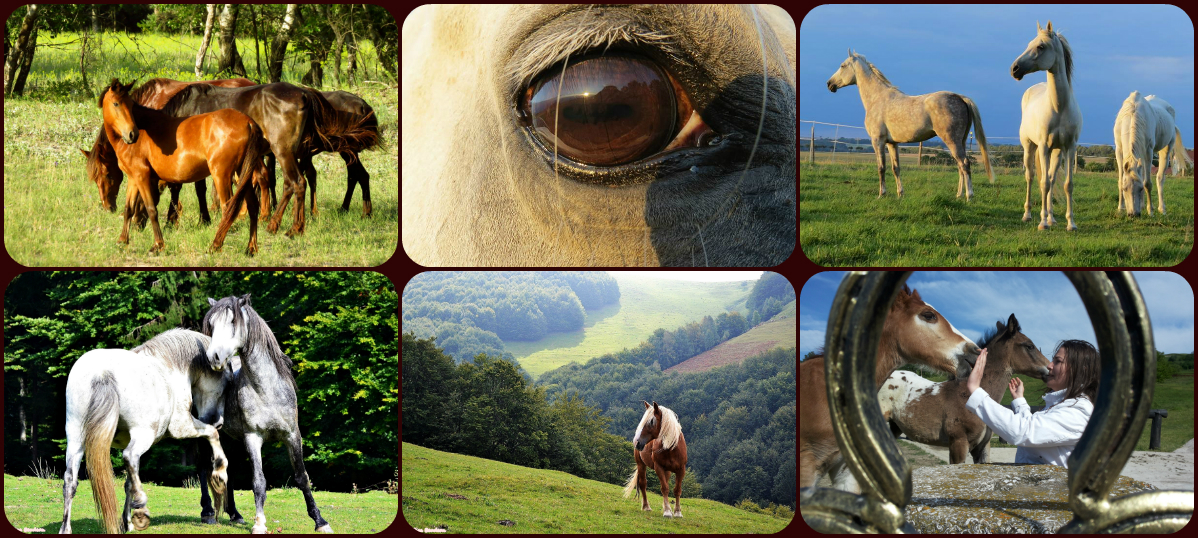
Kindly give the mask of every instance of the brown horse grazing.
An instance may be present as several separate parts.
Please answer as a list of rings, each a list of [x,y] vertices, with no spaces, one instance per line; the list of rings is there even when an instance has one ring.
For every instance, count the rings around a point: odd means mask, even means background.
[[[131,85],[122,85],[115,77],[99,99],[104,121],[104,131],[117,156],[119,166],[130,178],[124,214],[124,224],[119,241],[127,245],[129,224],[139,197],[146,208],[155,238],[151,254],[165,247],[157,216],[156,203],[159,179],[171,183],[199,182],[211,174],[220,198],[229,202],[224,207],[222,223],[212,247],[218,248],[236,215],[234,201],[245,200],[250,208],[250,239],[246,253],[256,253],[258,198],[251,187],[255,172],[262,174],[262,153],[266,149],[261,130],[251,118],[237,111],[227,110],[184,118],[175,118],[136,103],[128,96]],[[242,181],[236,197],[231,198],[229,193],[235,172]]]
[[[937,370],[955,374],[964,381],[980,351],[979,347],[960,332],[936,310],[921,299],[919,293],[905,286],[894,301],[886,317],[877,351],[875,382],[880,388],[893,370],[907,363],[922,364]],[[833,428],[826,388],[824,357],[814,357],[800,363],[798,371],[798,411],[803,411],[804,421],[799,423],[797,454],[800,488],[815,487],[818,478],[828,473],[836,489],[858,492],[858,485],[843,461]]]
[[[86,168],[89,178],[98,186],[103,208],[111,212],[116,211],[116,200],[120,186],[124,178],[118,164],[116,155],[103,129],[99,129],[91,152],[79,149],[86,159]],[[190,85],[201,84],[230,88],[252,86],[255,82],[245,78],[225,79],[205,81],[185,82],[162,78],[155,78],[147,81],[137,88],[129,92],[131,99],[140,105],[153,109],[160,109],[172,97],[181,90]],[[179,201],[179,195],[182,184],[167,184],[171,194],[171,204],[168,211],[168,223],[176,224],[182,207]],[[207,224],[211,222],[206,195],[207,187],[205,182],[196,182],[195,187],[200,209],[200,218],[202,223]],[[134,211],[140,226],[144,227],[147,217],[146,211],[139,201]]]
[[[969,449],[975,463],[987,463],[990,446],[991,431],[977,416],[965,407],[969,396],[966,377],[937,384],[909,371],[895,371],[886,381],[879,393],[879,402],[885,418],[890,421],[894,435],[903,432],[909,440],[950,449],[950,464],[964,463]],[[1007,323],[997,322],[995,330],[985,335],[977,344],[989,351],[981,386],[994,401],[1001,402],[1007,384],[1014,373],[1040,378],[1047,377],[1050,362],[1022,332],[1014,313],[1009,316]]]
[[[671,409],[643,401],[646,410],[634,436],[636,470],[631,476],[625,487],[624,492],[626,499],[637,489],[642,497],[642,511],[651,510],[647,498],[647,479],[645,470],[648,465],[654,470],[660,482],[663,499],[663,518],[682,517],[679,499],[681,492],[682,480],[686,472],[687,456],[686,442],[676,414]],[[675,504],[673,513],[670,506],[668,482],[670,473],[675,473]]]
[[[367,121],[375,116],[363,117],[339,111],[318,91],[285,83],[273,83],[259,86],[231,89],[202,85],[189,86],[176,94],[161,110],[168,115],[183,117],[229,108],[242,112],[257,122],[270,146],[269,152],[280,161],[285,177],[284,194],[267,229],[276,232],[294,192],[298,201],[289,237],[303,233],[305,223],[304,200],[305,185],[300,175],[302,170],[311,167],[311,155],[323,151],[336,152],[358,150],[372,146],[378,135],[377,130],[369,127]],[[267,173],[269,178],[275,169],[269,165]],[[312,179],[315,183],[315,168]]]

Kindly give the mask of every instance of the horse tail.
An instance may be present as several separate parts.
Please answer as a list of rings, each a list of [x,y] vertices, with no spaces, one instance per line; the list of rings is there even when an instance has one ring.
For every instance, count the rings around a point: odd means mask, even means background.
[[[86,465],[91,482],[93,495],[102,524],[107,534],[118,534],[122,532],[120,518],[118,511],[114,483],[114,475],[109,450],[117,428],[119,413],[119,401],[116,382],[111,372],[106,371],[92,381],[92,393],[83,423],[84,449],[86,456]]]
[[[1176,176],[1180,176],[1184,173],[1185,165],[1190,166],[1195,165],[1188,155],[1186,149],[1183,144],[1180,131],[1178,127],[1175,128],[1174,148],[1175,156],[1174,158],[1176,170]]]
[[[378,122],[373,110],[364,115],[357,115],[340,111],[333,107],[321,93],[311,88],[305,88],[303,95],[306,108],[310,111],[308,118],[311,129],[306,131],[311,134],[305,142],[319,151],[338,153],[345,151],[359,151],[375,146],[378,141]]]
[[[631,474],[629,479],[624,489],[624,497],[629,498],[635,491],[637,487],[638,476],[638,472],[636,468]]]
[[[255,170],[261,163],[261,159],[268,147],[268,143],[265,141],[261,127],[251,118],[247,117],[247,121],[250,128],[251,135],[249,145],[243,154],[243,158],[237,178],[239,183],[250,180]]]
[[[987,148],[986,138],[977,106],[971,99],[964,96],[960,96],[967,105],[970,111],[977,139],[980,143],[980,147],[983,159],[989,178],[989,182],[994,183],[995,179]]]

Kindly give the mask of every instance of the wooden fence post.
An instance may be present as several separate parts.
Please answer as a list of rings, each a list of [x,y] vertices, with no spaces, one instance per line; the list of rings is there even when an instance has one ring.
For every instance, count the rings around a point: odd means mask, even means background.
[[[833,142],[833,151],[831,155],[831,163],[835,162],[836,152],[836,147],[838,140],[838,135],[840,126],[835,126],[835,136]]]
[[[810,133],[809,163],[815,163],[815,123],[813,123]]]
[[[918,148],[917,165],[920,166],[922,162],[923,146],[923,142],[924,141],[920,142]]]

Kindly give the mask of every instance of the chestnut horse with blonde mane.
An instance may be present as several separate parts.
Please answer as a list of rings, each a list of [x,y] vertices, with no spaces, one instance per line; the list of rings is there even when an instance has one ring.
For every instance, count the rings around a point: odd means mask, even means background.
[[[905,286],[897,295],[886,317],[877,351],[875,379],[877,390],[894,370],[907,363],[926,365],[937,370],[955,374],[965,380],[980,351],[979,347],[960,332],[934,308],[922,300],[918,292]],[[833,428],[826,388],[824,356],[817,356],[801,362],[798,369],[798,411],[802,411],[805,421],[800,422],[797,443],[799,482],[800,489],[815,487],[818,478],[828,473],[836,489],[855,492],[859,489],[856,481],[843,461]]]
[[[656,403],[651,404],[643,401],[646,410],[632,440],[636,446],[635,459],[637,468],[627,483],[624,492],[626,499],[637,489],[642,497],[642,511],[652,510],[647,499],[647,479],[645,470],[647,466],[652,467],[659,479],[663,501],[663,518],[682,517],[679,500],[683,478],[686,472],[687,456],[686,442],[676,414],[671,410]],[[669,503],[669,477],[670,473],[675,473],[675,503],[673,513]]]

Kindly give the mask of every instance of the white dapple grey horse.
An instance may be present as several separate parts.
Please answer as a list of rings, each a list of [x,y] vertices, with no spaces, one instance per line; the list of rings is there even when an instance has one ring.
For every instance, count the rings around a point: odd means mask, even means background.
[[[66,463],[63,488],[64,512],[59,534],[71,534],[71,504],[77,488],[80,460],[85,454],[93,493],[105,532],[111,534],[146,529],[151,521],[146,498],[139,476],[139,460],[152,444],[166,436],[174,438],[208,438],[214,455],[209,484],[219,500],[225,498],[227,480],[226,459],[219,443],[217,430],[222,421],[225,358],[211,358],[205,350],[210,338],[202,334],[184,329],[174,329],[161,334],[132,350],[100,349],[87,352],[72,366],[66,385]],[[118,521],[113,474],[109,453],[109,447],[124,448],[122,455],[126,463],[125,508]],[[191,416],[194,406],[199,418]]]
[[[1159,169],[1155,179],[1160,213],[1165,215],[1165,203],[1163,199],[1163,181],[1168,163],[1174,154],[1176,175],[1183,173],[1182,163],[1192,163],[1183,145],[1180,132],[1175,123],[1175,110],[1167,101],[1153,95],[1143,96],[1137,91],[1133,91],[1123,103],[1114,126],[1114,136],[1118,174],[1118,212],[1125,212],[1129,215],[1140,215],[1144,199],[1145,210],[1149,216],[1153,214],[1149,190],[1152,165],[1152,155],[1157,152],[1159,157]]]
[[[1047,82],[1037,84],[1027,89],[1022,98],[1022,117],[1019,134],[1024,154],[1024,169],[1027,185],[1023,222],[1031,219],[1030,195],[1033,175],[1038,175],[1041,198],[1041,217],[1038,228],[1043,231],[1055,223],[1052,211],[1052,193],[1060,165],[1066,167],[1065,182],[1067,230],[1076,230],[1073,211],[1073,178],[1076,167],[1076,147],[1082,123],[1082,115],[1073,94],[1073,53],[1064,36],[1053,30],[1050,21],[1043,30],[1038,22],[1038,34],[1011,66],[1011,75],[1019,81],[1024,75],[1038,71],[1047,71]]]
[[[267,487],[262,462],[262,447],[265,442],[282,441],[287,448],[294,471],[293,480],[304,496],[308,514],[314,520],[316,532],[333,533],[332,528],[322,517],[311,492],[311,486],[303,461],[303,443],[298,424],[298,413],[295,380],[291,372],[292,362],[283,352],[269,327],[250,305],[250,294],[239,297],[228,297],[218,300],[208,299],[211,307],[203,319],[203,331],[213,339],[207,353],[215,361],[226,361],[240,351],[241,368],[231,377],[226,389],[226,420],[223,430],[228,435],[243,440],[253,466],[253,488],[256,510],[252,534],[267,533],[267,523],[264,511]],[[232,496],[225,498],[225,508],[232,522],[242,522]],[[213,507],[208,506],[208,493],[202,493],[202,517],[207,522],[213,514]],[[219,501],[214,508],[221,509]]]
[[[795,25],[785,10],[773,6],[679,5],[423,5],[408,14],[402,29],[402,240],[406,254],[426,266],[772,266],[785,260],[795,248],[796,162]],[[622,148],[621,160],[608,153],[613,146]]]

